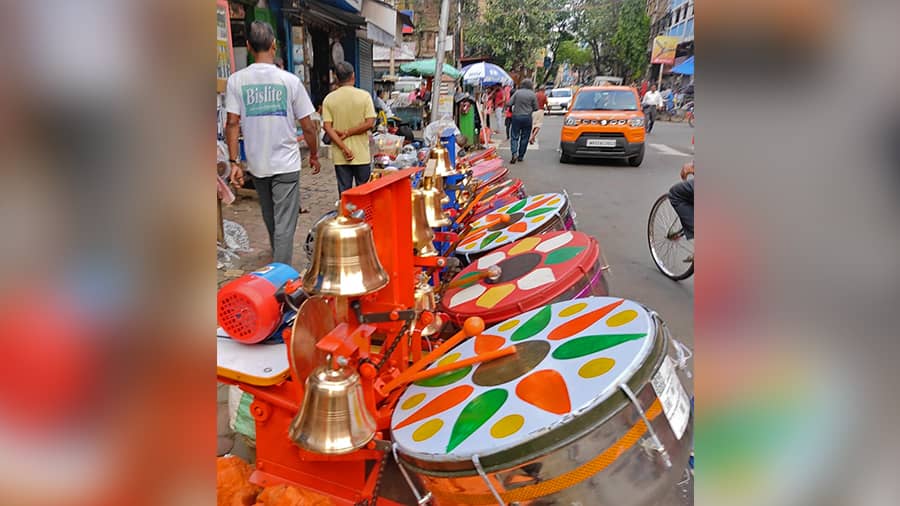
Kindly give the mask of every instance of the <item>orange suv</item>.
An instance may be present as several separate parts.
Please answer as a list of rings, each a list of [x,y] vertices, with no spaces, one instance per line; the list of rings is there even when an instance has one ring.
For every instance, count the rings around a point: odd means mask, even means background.
[[[566,114],[561,132],[561,150],[560,163],[566,163],[577,157],[614,158],[626,159],[631,166],[641,166],[645,150],[645,121],[638,94],[634,88],[623,86],[591,86],[581,88],[574,97]]]

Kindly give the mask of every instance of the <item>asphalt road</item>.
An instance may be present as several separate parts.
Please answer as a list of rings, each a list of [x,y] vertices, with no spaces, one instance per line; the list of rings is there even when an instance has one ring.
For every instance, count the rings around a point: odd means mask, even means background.
[[[522,179],[529,195],[565,189],[573,202],[577,215],[577,229],[597,238],[611,267],[609,280],[611,294],[638,301],[657,311],[667,323],[673,335],[693,351],[694,345],[694,287],[693,278],[678,282],[671,281],[658,271],[650,255],[647,242],[647,221],[652,203],[674,183],[678,181],[681,166],[692,159],[692,138],[694,131],[687,123],[658,122],[647,138],[647,148],[642,166],[636,168],[618,160],[579,160],[572,164],[560,164],[558,150],[562,115],[547,116],[535,145],[529,146],[525,161],[510,166],[510,176]],[[693,483],[678,485],[660,503],[667,506],[693,504]],[[508,160],[510,156],[508,141],[504,140],[499,147],[503,157]],[[693,384],[684,385],[689,392],[693,392]]]
[[[681,166],[692,159],[691,139],[694,130],[685,123],[658,122],[647,138],[648,145],[643,164],[636,168],[618,160],[579,160],[571,164],[560,164],[558,148],[562,117],[556,114],[546,118],[535,145],[529,146],[525,161],[509,166],[510,176],[522,179],[529,195],[566,189],[577,213],[577,229],[596,237],[611,267],[610,286],[612,294],[639,301],[656,310],[664,318],[674,336],[693,349],[693,277],[681,282],[672,282],[658,271],[649,253],[646,230],[650,208],[654,201],[673,184],[678,181]],[[499,149],[505,160],[510,157],[508,141],[503,140]]]

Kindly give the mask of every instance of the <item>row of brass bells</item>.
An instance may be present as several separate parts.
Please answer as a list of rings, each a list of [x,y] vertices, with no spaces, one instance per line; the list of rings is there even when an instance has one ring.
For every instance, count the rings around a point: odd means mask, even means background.
[[[435,236],[433,230],[429,225],[426,210],[425,194],[422,190],[414,189],[412,192],[412,232],[414,253],[418,256],[423,257],[435,256],[439,253],[433,243]]]
[[[299,412],[289,427],[289,436],[293,442],[302,448],[312,452],[323,454],[346,454],[364,446],[374,437],[376,430],[376,423],[373,416],[366,406],[359,373],[344,366],[334,368],[327,366],[319,366],[306,378],[304,398]]]
[[[377,255],[371,227],[361,218],[338,216],[319,223],[316,228],[316,239],[312,262],[305,272],[302,281],[304,289],[312,295],[357,296],[375,292],[386,286],[390,280]]]
[[[442,207],[445,199],[447,198],[443,190],[436,186],[441,184],[442,178],[434,176],[424,176],[422,188],[419,191],[424,195],[425,211],[428,226],[432,228],[439,228],[449,226],[452,222],[445,214]]]

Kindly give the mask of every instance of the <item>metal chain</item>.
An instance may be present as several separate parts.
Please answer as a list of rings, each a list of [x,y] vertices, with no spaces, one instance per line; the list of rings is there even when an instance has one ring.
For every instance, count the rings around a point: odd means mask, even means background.
[[[388,460],[390,456],[390,446],[388,446],[384,451],[385,454],[379,469],[371,498],[367,498],[355,504],[355,506],[377,506],[378,497],[385,470],[388,464]]]
[[[407,321],[400,330],[396,338],[390,346],[383,355],[379,363],[375,365],[376,370],[380,370],[388,360],[391,355],[393,354],[397,347],[400,343],[403,337],[407,332],[409,328],[409,322]]]

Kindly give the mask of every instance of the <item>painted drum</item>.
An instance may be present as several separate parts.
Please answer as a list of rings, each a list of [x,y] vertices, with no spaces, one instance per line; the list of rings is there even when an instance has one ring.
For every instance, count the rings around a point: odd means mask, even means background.
[[[473,219],[477,219],[499,208],[527,197],[524,184],[520,179],[515,178],[502,181],[493,185],[482,197],[472,214]]]
[[[482,175],[499,169],[504,167],[504,161],[500,158],[492,158],[494,159],[485,160],[472,165],[470,168],[474,177],[478,179],[483,179]]]
[[[476,187],[479,189],[489,186],[495,185],[508,179],[508,168],[504,167],[499,167],[490,171],[483,172],[477,176],[472,176],[477,182]]]
[[[611,504],[633,506],[654,504],[681,479],[689,458],[692,437],[690,401],[680,376],[683,365],[675,360],[679,348],[657,314],[638,303],[620,298],[591,297],[549,305],[524,313],[460,344],[431,368],[513,345],[517,353],[489,362],[452,371],[414,383],[401,396],[392,417],[392,432],[401,465],[418,478],[419,486],[431,492],[437,505],[487,505],[496,503],[527,505]]]
[[[472,222],[471,229],[461,240],[454,253],[466,266],[475,259],[489,252],[523,238],[554,230],[575,230],[574,216],[566,195],[561,193],[545,193],[532,196],[502,207]],[[511,218],[505,223],[498,221],[504,213]]]
[[[495,145],[487,148],[471,153],[460,159],[460,162],[472,165],[484,160],[498,157],[497,152]]]
[[[473,279],[470,283],[460,285],[445,291],[440,300],[441,309],[459,326],[468,317],[479,316],[489,325],[504,321],[524,312],[555,302],[594,295],[608,295],[608,285],[604,276],[601,251],[596,239],[584,233],[575,231],[556,231],[522,239],[479,258],[458,274],[453,283],[464,283],[466,279]],[[497,280],[478,276],[493,265],[501,271]]]

